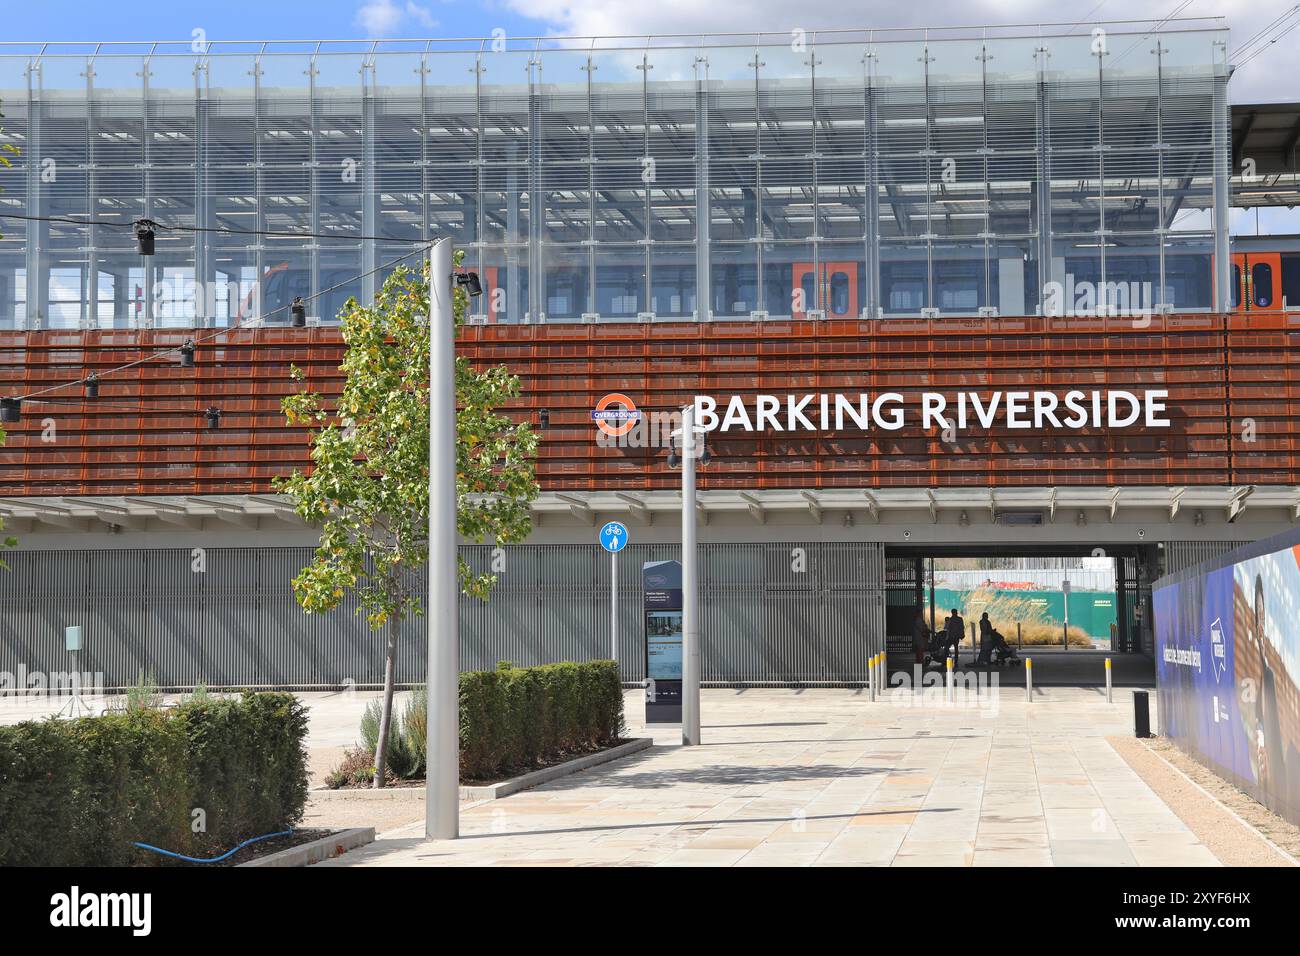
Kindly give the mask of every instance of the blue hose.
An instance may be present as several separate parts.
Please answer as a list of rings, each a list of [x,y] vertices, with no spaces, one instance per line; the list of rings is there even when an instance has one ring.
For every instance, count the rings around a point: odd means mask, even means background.
[[[291,835],[294,831],[290,829],[255,837],[241,843],[229,851],[217,857],[206,859],[187,856],[139,842],[134,842],[133,846],[187,862],[204,864],[220,862],[230,857],[241,849],[254,843],[274,837],[280,836]]]

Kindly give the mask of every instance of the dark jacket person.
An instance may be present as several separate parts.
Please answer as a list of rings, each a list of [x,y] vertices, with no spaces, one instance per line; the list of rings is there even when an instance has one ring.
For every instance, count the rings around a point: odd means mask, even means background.
[[[965,635],[965,623],[955,608],[951,612],[951,616],[945,621],[945,631],[947,646],[952,648],[954,663],[958,655],[957,650]]]

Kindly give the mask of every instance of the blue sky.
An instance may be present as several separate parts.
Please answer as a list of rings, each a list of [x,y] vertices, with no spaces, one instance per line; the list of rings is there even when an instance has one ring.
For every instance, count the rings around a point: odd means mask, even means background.
[[[482,3],[392,0],[247,0],[117,0],[107,3],[84,0],[13,0],[5,5],[0,33],[5,40],[126,40],[189,39],[194,29],[204,29],[210,40],[358,38],[370,35],[405,36],[481,36],[500,26],[513,36],[548,32],[544,23],[494,2]]]
[[[208,40],[263,40],[351,39],[371,37],[482,37],[500,28],[513,37],[552,34],[574,36],[678,33],[816,30],[1021,23],[1065,23],[1081,34],[1109,19],[1143,19],[1152,24],[1170,17],[1219,17],[1231,28],[1230,49],[1243,45],[1282,14],[1299,5],[1293,0],[927,0],[922,4],[900,4],[893,0],[801,0],[795,5],[786,0],[110,0],[9,0],[0,19],[0,40],[189,40],[196,29],[203,29]],[[1236,102],[1294,101],[1300,98],[1293,60],[1300,43],[1300,28],[1266,48],[1234,77],[1231,94]]]

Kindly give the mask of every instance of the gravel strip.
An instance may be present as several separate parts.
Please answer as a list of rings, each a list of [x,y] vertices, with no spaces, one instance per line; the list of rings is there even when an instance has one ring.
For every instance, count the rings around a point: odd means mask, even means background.
[[[376,801],[359,798],[335,797],[327,801],[318,801],[309,796],[302,826],[327,827],[334,829],[348,829],[358,827],[373,827],[378,834],[399,826],[423,820],[425,813],[424,792],[411,794],[411,799],[400,799]]]
[[[1185,768],[1172,766],[1147,742],[1134,737],[1108,737],[1107,741],[1154,792],[1217,858],[1224,866],[1289,866],[1294,865],[1264,841],[1256,831],[1236,818],[1189,779]],[[1233,807],[1234,812],[1250,820],[1239,807]],[[1267,809],[1255,804],[1260,812],[1268,814]],[[1197,784],[1213,793],[1201,780]],[[1173,749],[1169,744],[1161,742],[1168,751]],[[1216,792],[1215,799],[1224,800]]]
[[[1179,749],[1166,738],[1159,737],[1147,740],[1146,745],[1176,767],[1261,834],[1294,858],[1300,859],[1300,828],[1277,815],[1259,802]]]

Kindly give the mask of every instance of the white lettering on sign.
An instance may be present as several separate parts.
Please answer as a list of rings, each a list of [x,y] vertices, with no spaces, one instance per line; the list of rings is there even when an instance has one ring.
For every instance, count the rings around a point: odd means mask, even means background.
[[[757,395],[750,399],[736,394],[723,399],[706,396],[695,396],[695,422],[706,431],[782,432],[789,431],[899,430],[914,416],[923,429],[964,430],[972,423],[988,430],[1000,422],[1010,429],[1041,431],[1139,427],[1164,429],[1171,425],[1167,410],[1168,390],[1154,389],[1137,392],[1122,390],[1070,390],[1062,394],[1048,390],[945,394],[936,392],[920,393],[918,410],[909,416],[907,401],[899,392],[845,394]]]

